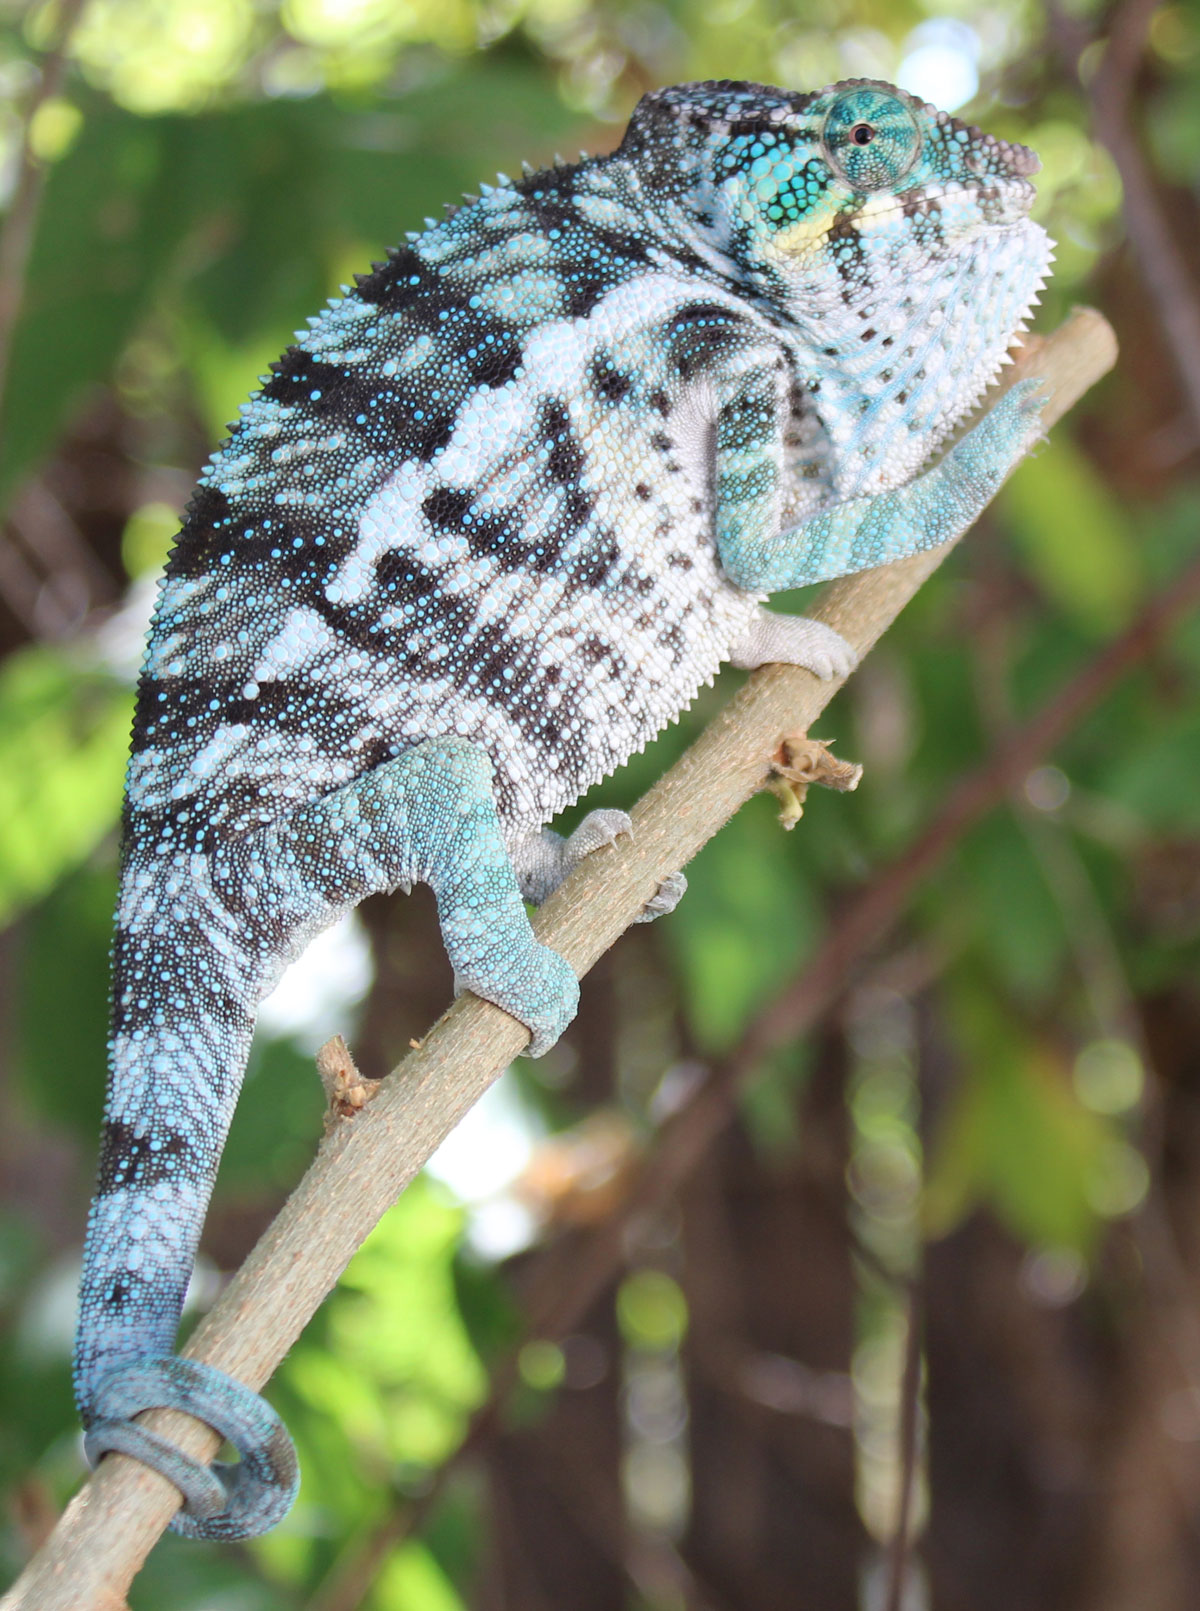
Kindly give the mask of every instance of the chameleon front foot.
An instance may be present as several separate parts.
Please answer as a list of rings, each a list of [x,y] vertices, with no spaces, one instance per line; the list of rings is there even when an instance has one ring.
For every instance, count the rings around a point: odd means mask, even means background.
[[[184,1506],[170,1522],[174,1531],[188,1537],[209,1540],[253,1537],[272,1529],[292,1507],[299,1485],[299,1469],[292,1441],[276,1412],[257,1394],[213,1366],[174,1356],[127,1366],[105,1377],[96,1391],[91,1404],[92,1419],[84,1438],[86,1456],[94,1466],[105,1453],[116,1451],[136,1458],[170,1480],[184,1496]],[[240,1456],[239,1462],[205,1465],[133,1420],[141,1411],[157,1407],[183,1410],[210,1426],[232,1444]]]

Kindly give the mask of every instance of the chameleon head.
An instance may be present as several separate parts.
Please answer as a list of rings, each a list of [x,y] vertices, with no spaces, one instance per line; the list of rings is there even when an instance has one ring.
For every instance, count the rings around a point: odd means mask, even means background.
[[[1051,242],[1029,215],[1039,163],[1033,151],[982,132],[885,83],[855,79],[808,95],[752,84],[687,84],[647,97],[635,118],[652,117],[660,148],[669,144],[689,194],[704,197],[693,213],[692,234],[721,255],[756,295],[790,323],[813,358],[814,406],[829,445],[833,488],[842,496],[876,491],[910,476],[979,400],[1033,306],[1051,260]],[[665,190],[670,181],[660,157],[648,180]]]

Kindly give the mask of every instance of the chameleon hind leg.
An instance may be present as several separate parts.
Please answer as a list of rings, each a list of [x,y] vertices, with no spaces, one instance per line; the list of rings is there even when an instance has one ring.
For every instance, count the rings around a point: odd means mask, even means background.
[[[170,944],[178,977],[164,988],[161,949],[133,946],[125,986],[136,994],[151,976],[167,1010],[150,1014],[162,1024],[131,1051],[117,1024],[106,1160],[86,1252],[75,1376],[91,1459],[116,1449],[150,1464],[178,1486],[186,1502],[172,1526],[202,1539],[250,1536],[274,1525],[292,1504],[297,1480],[294,1452],[278,1417],[253,1391],[214,1368],[171,1356],[170,1352],[224,1135],[245,1064],[253,1006],[312,936],[365,896],[427,881],[435,892],[444,940],[459,983],[501,1006],[530,1028],[533,1056],[549,1048],[577,1010],[578,983],[566,960],[534,939],[502,837],[487,754],[464,739],[427,742],[276,823],[221,845],[189,869],[188,902],[202,909],[192,932]],[[183,1409],[229,1438],[242,1456],[237,1467],[204,1466],[133,1421],[142,1410],[158,1406]],[[240,1035],[210,1036],[196,1014],[196,954],[205,975],[249,984]],[[170,1101],[146,1101],[156,1075],[164,1078]],[[145,928],[157,932],[165,923],[147,909]],[[135,901],[126,933],[139,931]]]

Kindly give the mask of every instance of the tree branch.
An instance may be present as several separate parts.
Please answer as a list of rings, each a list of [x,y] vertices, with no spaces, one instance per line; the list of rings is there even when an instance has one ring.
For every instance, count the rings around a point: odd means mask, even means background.
[[[527,1043],[528,1031],[497,1008],[465,995],[391,1076],[369,1108],[323,1143],[310,1170],[188,1344],[187,1354],[213,1363],[257,1389],[268,1379],[368,1233],[456,1123]],[[547,902],[535,920],[540,938],[562,952],[581,975],[619,937],[667,875],[685,865],[746,799],[764,785],[781,738],[808,728],[838,689],[798,669],[772,665],[759,671],[634,811],[634,840],[594,854]],[[124,1456],[110,1456],[87,1482],[2,1605],[4,1611],[111,1611],[179,1504],[179,1494],[164,1478]],[[1079,309],[1051,338],[1030,338],[1001,390],[1030,374],[1044,377],[1050,402],[1043,419],[1051,425],[1114,363],[1116,351],[1111,329],[1097,313]],[[944,557],[945,548],[831,584],[816,611],[864,655]],[[155,1411],[145,1421],[203,1460],[215,1452],[215,1434],[183,1414]]]

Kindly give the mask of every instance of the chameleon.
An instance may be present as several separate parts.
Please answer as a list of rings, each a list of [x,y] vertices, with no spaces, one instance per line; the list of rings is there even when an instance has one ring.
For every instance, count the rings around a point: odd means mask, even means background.
[[[213,1180],[241,1082],[257,1004],[308,940],[368,894],[431,885],[456,982],[519,1019],[540,1056],[576,1013],[579,984],[564,958],[536,941],[527,914],[586,856],[631,828],[623,812],[595,810],[565,839],[547,823],[680,715],[722,664],[797,663],[828,679],[849,673],[855,655],[828,625],[767,609],[768,595],[926,550],[961,535],[1040,433],[1038,382],[1022,381],[934,461],[997,374],[1049,271],[1052,243],[1030,216],[1038,158],[880,81],[850,80],[809,94],[744,82],[685,83],[644,96],[615,152],[496,181],[390,252],[299,331],[203,470],[161,582],[136,696],[115,926],[110,1071],[98,1177],[85,1240],[74,1372],[89,1461],[118,1450],[159,1470],[183,1495],[173,1526],[187,1536],[228,1540],[265,1532],[289,1510],[299,1483],[294,1447],[278,1415],[243,1383],[172,1350]],[[203,1465],[134,1419],[154,1405],[186,1410],[228,1439],[241,1460]],[[650,899],[643,918],[670,911],[685,887],[677,874]]]

